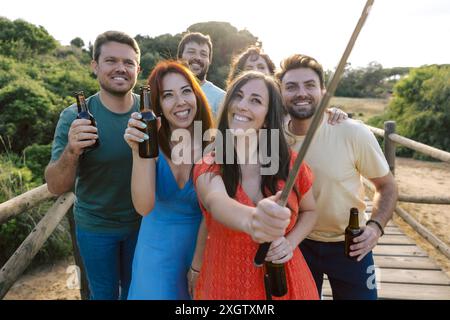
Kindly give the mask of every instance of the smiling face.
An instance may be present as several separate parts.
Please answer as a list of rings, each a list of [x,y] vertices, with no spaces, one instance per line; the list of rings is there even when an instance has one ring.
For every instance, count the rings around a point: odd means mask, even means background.
[[[210,60],[210,51],[208,46],[206,43],[200,44],[194,41],[186,43],[181,58],[187,61],[190,69],[194,75],[196,75],[198,79],[202,81],[205,80],[211,61]]]
[[[180,128],[189,128],[193,123],[197,110],[197,101],[193,89],[185,77],[178,73],[170,72],[165,75],[162,80],[162,88],[160,98],[160,103],[163,114],[172,130]]]
[[[241,129],[245,131],[249,129],[254,129],[257,131],[264,126],[266,116],[268,112],[269,104],[269,94],[268,89],[264,81],[260,79],[251,79],[240,88],[234,92],[229,105],[227,114],[228,118],[228,127],[231,129]]]
[[[318,74],[313,70],[309,68],[298,68],[287,71],[284,76],[281,83],[281,91],[285,106],[291,117],[298,119],[307,119],[312,117],[323,96],[324,91],[320,88],[320,80]]]
[[[98,61],[92,61],[91,66],[98,79],[101,89],[104,90],[113,95],[122,96],[130,92],[136,83],[139,71],[138,56],[134,49],[128,45],[116,42],[108,42],[102,45]]]

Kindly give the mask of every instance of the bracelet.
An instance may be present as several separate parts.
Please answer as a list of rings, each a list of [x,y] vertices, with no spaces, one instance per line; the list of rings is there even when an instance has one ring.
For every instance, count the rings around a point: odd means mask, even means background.
[[[199,273],[200,271],[195,269],[191,266],[190,265],[190,269],[192,272]]]
[[[371,219],[369,219],[366,223],[367,226],[369,223],[373,223],[378,227],[381,232],[381,236],[380,237],[384,235],[384,231],[381,225],[378,221]]]

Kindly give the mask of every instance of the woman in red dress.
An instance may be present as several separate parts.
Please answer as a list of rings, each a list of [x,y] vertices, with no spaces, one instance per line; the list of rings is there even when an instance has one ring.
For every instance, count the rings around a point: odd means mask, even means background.
[[[219,121],[218,130],[223,139],[216,138],[214,156],[210,154],[195,166],[193,177],[204,218],[199,232],[195,256],[188,277],[196,281],[194,297],[198,299],[266,299],[264,283],[264,269],[253,266],[253,259],[260,243],[265,242],[273,242],[265,260],[285,264],[288,292],[281,299],[318,299],[317,289],[309,269],[297,245],[309,234],[316,221],[315,204],[311,189],[312,183],[312,173],[306,164],[302,164],[293,192],[289,195],[287,209],[276,204],[296,156],[290,152],[282,131],[282,102],[278,85],[272,77],[256,72],[248,72],[235,79],[230,85],[224,103]],[[271,155],[263,160],[262,154]],[[231,139],[225,136],[232,133]],[[236,140],[237,144],[229,143]]]

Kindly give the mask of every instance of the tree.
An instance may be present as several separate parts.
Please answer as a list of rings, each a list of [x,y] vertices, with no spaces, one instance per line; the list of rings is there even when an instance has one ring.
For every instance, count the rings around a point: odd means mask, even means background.
[[[79,37],[75,37],[77,38],[72,39],[70,43],[70,45],[78,48],[83,48],[85,44],[84,45],[84,41]]]
[[[381,64],[375,61],[371,61],[365,68],[352,68],[350,63],[347,64],[341,80],[336,90],[336,96],[355,97],[361,97],[384,98],[392,91],[393,87],[400,77],[408,72],[409,68],[398,68],[384,69]]]
[[[401,135],[446,151],[450,151],[450,136],[447,131],[450,126],[450,65],[434,65],[412,69],[408,76],[398,82],[394,89],[394,95],[385,113],[381,116],[375,117],[369,120],[370,124],[381,127],[386,120],[395,120],[397,123],[397,132]],[[408,149],[401,149],[401,154],[417,157],[422,157]]]
[[[22,152],[25,147],[34,143],[43,144],[47,144],[51,142],[53,137],[54,127],[58,116],[55,105],[58,103],[58,98],[53,94],[41,86],[39,82],[31,79],[22,78],[11,82],[0,90],[0,135],[4,141],[11,141],[11,151],[18,153]],[[0,144],[0,151],[4,151],[4,146]]]
[[[19,19],[12,21],[4,17],[0,17],[0,54],[7,55],[12,57],[29,58],[36,54],[44,54],[52,52],[56,48],[58,47],[58,42],[50,35],[48,33],[44,27],[31,24],[21,19]],[[25,57],[23,53],[27,53]]]

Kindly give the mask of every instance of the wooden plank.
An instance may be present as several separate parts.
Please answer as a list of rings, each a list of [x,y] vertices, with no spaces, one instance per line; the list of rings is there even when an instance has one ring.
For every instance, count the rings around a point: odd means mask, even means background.
[[[397,299],[420,300],[450,300],[450,286],[425,285],[415,284],[384,283],[381,283],[378,292],[379,299]],[[329,282],[324,280],[322,294],[328,299],[332,296],[331,289]]]
[[[440,268],[433,262],[427,257],[410,257],[388,256],[374,255],[374,259],[375,263],[378,267],[385,268],[408,269],[414,269],[435,270],[440,270]]]
[[[386,234],[379,239],[378,244],[393,245],[414,245],[415,243],[405,235],[391,234]]]
[[[439,285],[443,285],[450,286],[450,278],[443,272],[439,270],[407,270],[384,268],[380,268],[377,275],[379,281],[383,282],[398,283],[420,284]]]
[[[450,279],[445,273],[440,270],[408,270],[385,268],[380,268],[378,265],[378,269],[376,272],[377,282],[386,283],[397,283],[414,284],[433,285],[437,285],[450,286]],[[326,274],[323,279],[328,279]]]
[[[373,251],[375,255],[381,255],[402,256],[427,256],[427,255],[423,250],[418,247],[414,245],[377,245],[374,249]]]
[[[399,229],[397,228],[387,228],[384,231],[386,236],[387,235],[401,235],[405,234]]]

